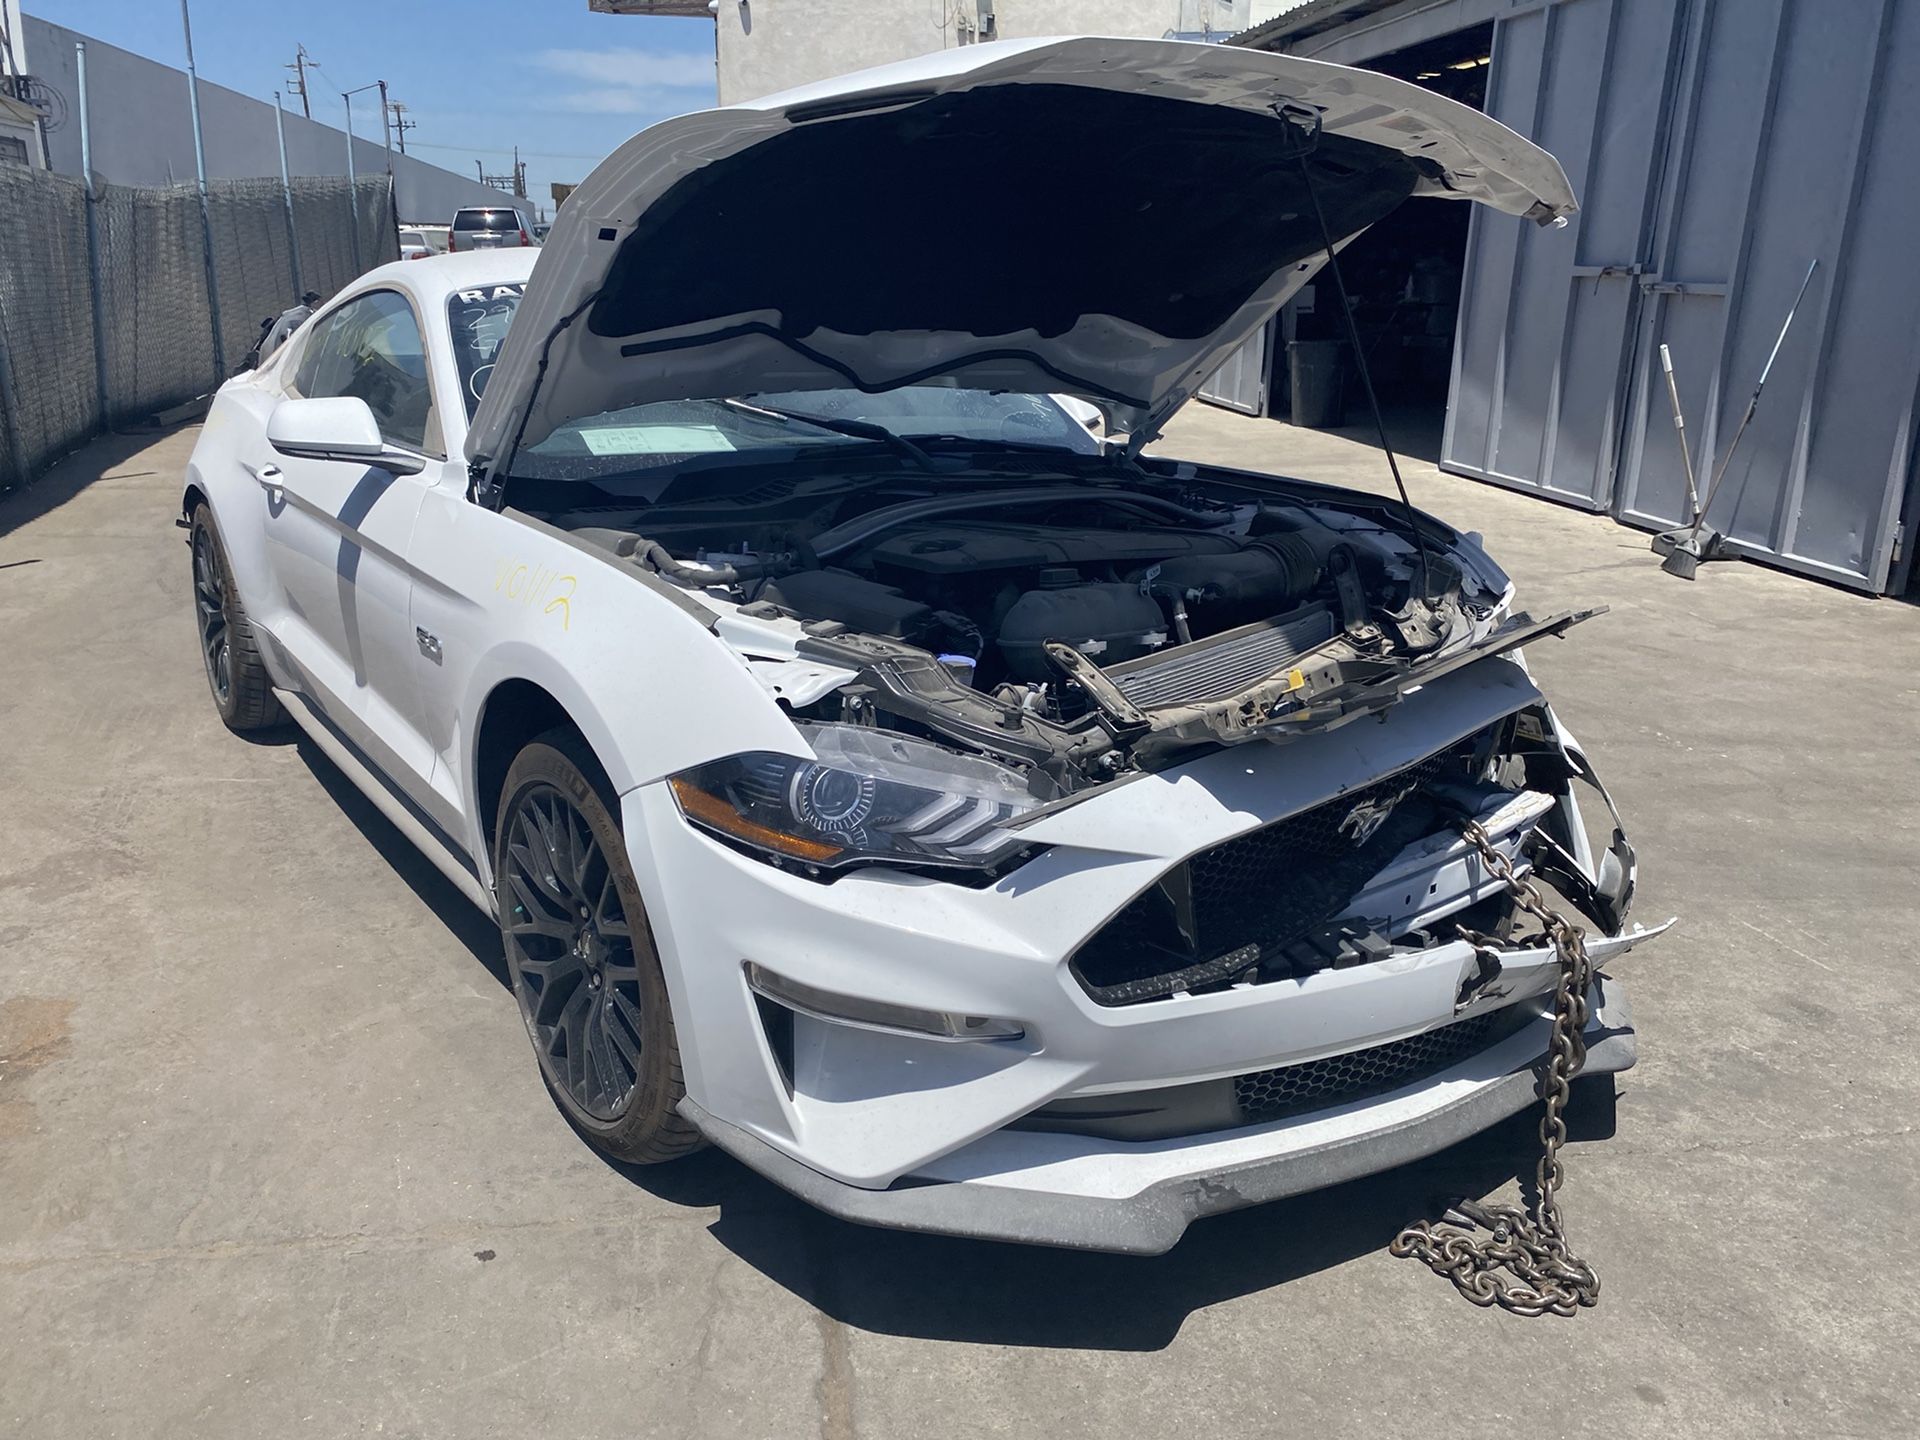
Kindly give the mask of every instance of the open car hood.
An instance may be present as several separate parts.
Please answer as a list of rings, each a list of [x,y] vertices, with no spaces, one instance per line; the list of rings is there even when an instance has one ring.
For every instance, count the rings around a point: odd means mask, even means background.
[[[600,164],[560,210],[468,435],[467,455],[490,471],[511,469],[511,454],[571,420],[640,402],[838,388],[875,391],[939,378],[978,389],[1074,393],[1104,406],[1115,426],[1143,441],[1309,277],[1324,257],[1316,201],[1336,242],[1358,233],[1413,194],[1470,199],[1547,225],[1577,208],[1554,157],[1482,114],[1417,86],[1367,71],[1233,47],[1086,37],[966,46],[733,107],[683,116],[641,132]]]

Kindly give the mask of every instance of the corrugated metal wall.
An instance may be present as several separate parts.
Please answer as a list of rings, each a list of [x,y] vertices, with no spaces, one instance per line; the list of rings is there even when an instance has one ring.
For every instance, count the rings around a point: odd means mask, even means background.
[[[1357,64],[1458,25],[1495,21],[1487,110],[1560,156],[1584,211],[1565,231],[1541,231],[1477,213],[1470,238],[1442,467],[1664,529],[1685,518],[1681,467],[1658,370],[1658,345],[1671,346],[1700,473],[1716,469],[1810,260],[1819,259],[1815,278],[1709,518],[1747,554],[1863,589],[1889,587],[1898,518],[1913,474],[1915,400],[1920,397],[1920,285],[1914,265],[1920,221],[1920,3],[1886,0],[1448,0],[1316,38],[1302,52]]]

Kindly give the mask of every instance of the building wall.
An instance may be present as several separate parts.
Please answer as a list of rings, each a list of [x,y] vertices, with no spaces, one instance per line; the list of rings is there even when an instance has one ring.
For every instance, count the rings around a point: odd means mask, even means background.
[[[1914,234],[1920,233],[1920,88],[1920,6],[1908,0],[1719,0],[1413,0],[1291,38],[1284,22],[1242,42],[1355,65],[1475,23],[1494,22],[1487,111],[1557,154],[1583,207],[1566,230],[1540,230],[1482,212],[1473,217],[1441,468],[1611,514],[1650,531],[1686,521],[1684,471],[1657,358],[1670,345],[1696,471],[1703,484],[1733,454],[1708,520],[1739,553],[1860,589],[1901,589],[1913,560],[1911,535],[1899,549],[1899,525],[1920,526],[1920,286],[1913,281]],[[1807,286],[1749,429],[1733,444],[1750,396],[1803,282]]]
[[[4,97],[0,97],[0,137],[6,141],[5,154],[0,154],[0,160],[9,163],[23,163],[31,168],[44,168],[39,131],[30,109]]]
[[[85,40],[90,99],[91,155],[95,174],[111,184],[154,185],[192,181],[195,175],[191,114],[185,72],[30,15],[23,29],[27,65],[66,102],[66,120],[48,129],[47,142],[56,172],[81,175],[76,41]],[[280,165],[272,105],[202,79],[199,88],[208,178],[279,177]],[[501,203],[512,198],[464,176],[410,156],[393,155],[397,210],[403,220],[446,223],[460,206]],[[347,172],[345,131],[305,119],[296,111],[284,115],[289,170],[292,175],[343,175]],[[384,172],[389,158],[382,144],[378,92],[354,97],[354,167],[362,177]]]
[[[715,13],[720,104],[733,104],[864,68],[914,57],[974,40],[980,9],[975,0],[728,0],[719,0]],[[990,0],[996,39],[1017,39],[1059,35],[1106,35],[1219,39],[1278,13],[1290,0]]]

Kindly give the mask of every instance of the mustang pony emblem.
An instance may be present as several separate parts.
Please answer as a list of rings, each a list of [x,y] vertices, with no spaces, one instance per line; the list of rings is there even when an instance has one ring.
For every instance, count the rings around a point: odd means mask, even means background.
[[[1339,833],[1350,837],[1356,846],[1363,845],[1371,838],[1401,801],[1414,790],[1416,781],[1411,781],[1395,792],[1363,801],[1355,806],[1342,820],[1337,828]]]

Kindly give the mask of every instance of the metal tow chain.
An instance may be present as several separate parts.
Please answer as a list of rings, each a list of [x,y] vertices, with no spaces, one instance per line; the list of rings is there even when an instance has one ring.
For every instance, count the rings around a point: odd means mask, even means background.
[[[1522,910],[1540,920],[1555,948],[1559,963],[1549,1052],[1538,1083],[1545,1110],[1539,1129],[1542,1146],[1533,1214],[1515,1206],[1457,1200],[1441,1222],[1419,1221],[1404,1228],[1388,1247],[1394,1256],[1418,1258],[1452,1282],[1466,1299],[1482,1307],[1498,1306],[1519,1315],[1573,1315],[1577,1308],[1597,1305],[1601,1281],[1591,1265],[1572,1254],[1555,1196],[1564,1179],[1559,1153],[1567,1134],[1563,1118],[1572,1079],[1585,1063],[1588,996],[1593,970],[1582,930],[1548,905],[1532,882],[1520,875],[1479,824],[1468,819],[1462,832]]]

